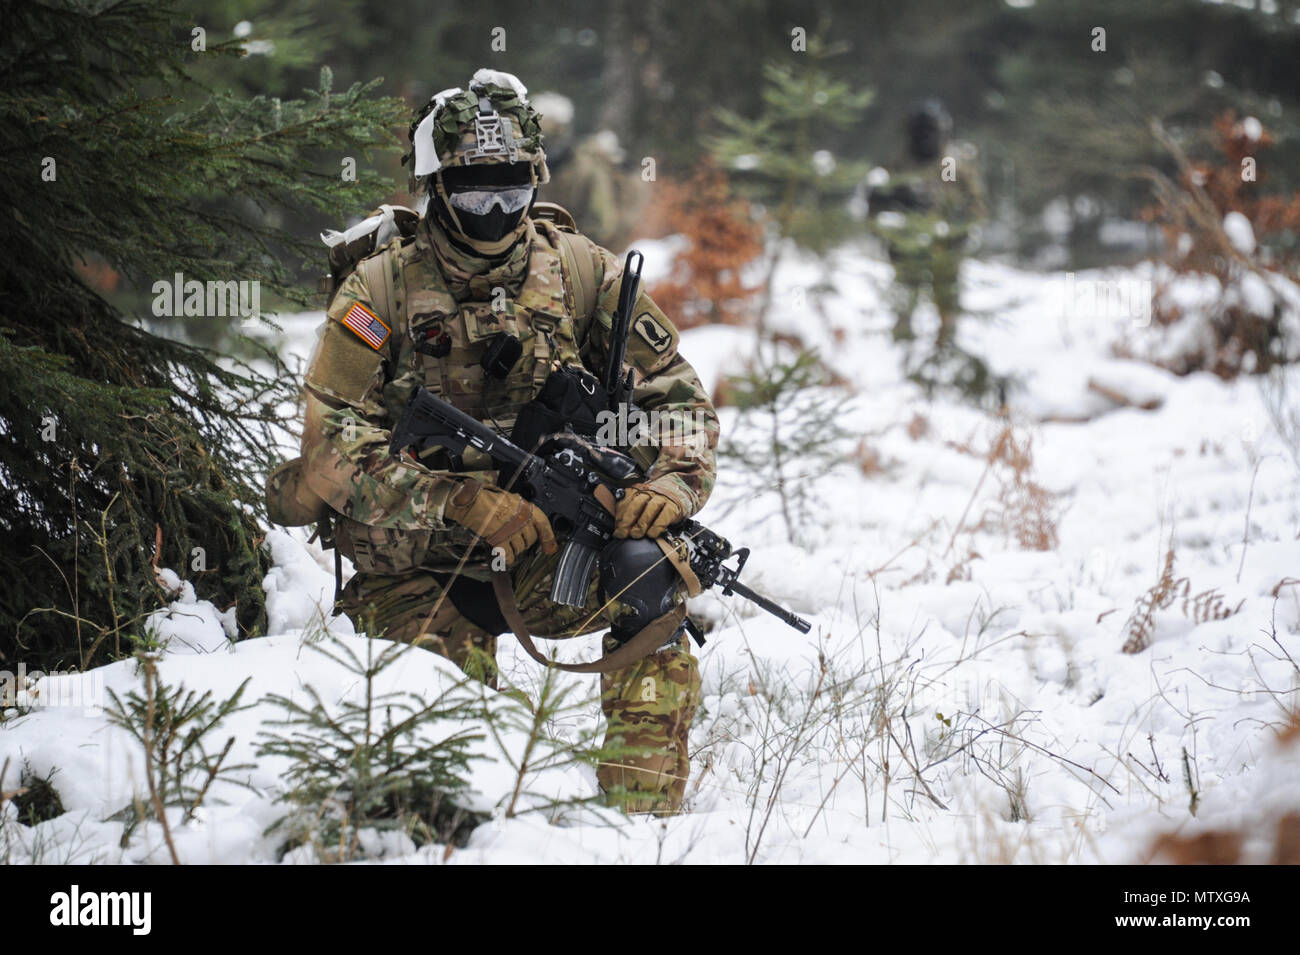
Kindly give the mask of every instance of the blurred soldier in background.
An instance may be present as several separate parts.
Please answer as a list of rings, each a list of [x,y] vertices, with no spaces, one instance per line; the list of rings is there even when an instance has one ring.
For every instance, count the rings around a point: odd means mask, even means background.
[[[975,150],[970,144],[949,143],[953,121],[939,100],[931,98],[919,103],[909,114],[905,125],[906,157],[891,169],[876,168],[868,177],[868,200],[873,232],[881,238],[896,273],[890,301],[895,313],[894,338],[898,342],[913,339],[912,317],[922,292],[927,291],[939,314],[940,326],[935,344],[939,349],[952,343],[959,310],[959,270],[973,226],[984,216],[983,190],[979,181]]]
[[[599,244],[611,249],[622,249],[628,243],[649,194],[636,173],[622,168],[626,155],[613,131],[601,130],[579,140],[574,131],[574,105],[568,97],[548,91],[533,98],[541,119],[542,132],[547,142],[547,157],[552,179],[539,192],[539,200],[557,203],[570,212],[581,230]]]

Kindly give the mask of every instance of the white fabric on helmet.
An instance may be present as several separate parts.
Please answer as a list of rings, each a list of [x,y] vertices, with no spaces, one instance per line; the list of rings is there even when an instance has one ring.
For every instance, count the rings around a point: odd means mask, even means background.
[[[471,88],[476,86],[493,85],[511,88],[520,99],[522,103],[528,104],[527,90],[518,78],[512,74],[481,67],[474,74],[470,83]]]
[[[413,173],[417,178],[438,172],[442,168],[433,139],[433,133],[439,113],[448,99],[463,91],[461,87],[442,90],[431,99],[435,105],[417,127],[412,142],[415,157]],[[528,103],[526,87],[512,74],[480,67],[473,76],[469,87],[495,85],[512,89],[524,104]]]
[[[418,125],[412,142],[415,155],[414,175],[418,177],[433,174],[442,168],[433,139],[433,132],[439,113],[448,99],[463,91],[460,87],[443,90],[431,98],[435,106]]]

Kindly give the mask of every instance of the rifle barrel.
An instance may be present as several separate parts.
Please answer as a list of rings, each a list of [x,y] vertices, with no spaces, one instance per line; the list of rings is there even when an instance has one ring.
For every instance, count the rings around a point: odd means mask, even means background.
[[[811,624],[799,616],[737,581],[732,581],[726,589],[749,600],[787,624],[805,634],[810,632]]]

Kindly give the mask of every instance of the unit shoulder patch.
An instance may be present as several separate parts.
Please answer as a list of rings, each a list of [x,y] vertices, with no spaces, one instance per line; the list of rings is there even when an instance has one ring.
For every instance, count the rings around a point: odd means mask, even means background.
[[[633,321],[633,330],[658,354],[662,354],[672,344],[673,338],[669,331],[648,311],[639,314]]]
[[[341,323],[359,337],[368,345],[377,351],[381,349],[389,337],[391,330],[374,312],[359,302],[354,302],[341,319]]]

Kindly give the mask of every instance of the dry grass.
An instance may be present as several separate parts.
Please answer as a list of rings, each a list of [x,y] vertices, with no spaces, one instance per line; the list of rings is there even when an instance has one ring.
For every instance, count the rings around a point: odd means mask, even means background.
[[[1234,829],[1209,830],[1187,835],[1177,832],[1162,833],[1151,842],[1145,854],[1145,862],[1165,862],[1180,865],[1228,865],[1266,862],[1272,865],[1300,865],[1300,810],[1289,810],[1273,817],[1244,822]],[[1279,736],[1280,758],[1300,758],[1300,716],[1293,715],[1289,723]],[[1257,858],[1247,849],[1260,831],[1268,834],[1264,844],[1268,858]]]
[[[891,470],[891,466],[883,458],[878,448],[871,444],[863,437],[858,443],[852,457],[863,477],[872,477],[881,475]]]
[[[1151,180],[1157,202],[1142,214],[1162,227],[1169,252],[1165,261],[1175,275],[1212,276],[1221,288],[1214,301],[1196,307],[1195,312],[1205,315],[1207,336],[1197,336],[1193,345],[1178,356],[1164,356],[1157,363],[1180,375],[1206,369],[1227,380],[1243,373],[1267,372],[1276,363],[1287,361],[1283,319],[1286,308],[1273,279],[1293,273],[1297,262],[1291,236],[1300,224],[1300,192],[1275,191],[1242,176],[1243,161],[1254,163],[1259,154],[1272,148],[1276,140],[1267,129],[1254,134],[1229,111],[1216,118],[1212,140],[1217,155],[1208,160],[1194,160],[1158,121],[1151,121],[1152,134],[1165,147],[1178,169],[1177,181],[1150,167],[1140,174]],[[1166,326],[1187,320],[1188,314],[1170,292],[1171,282],[1164,282],[1154,292],[1152,317],[1156,325]],[[1240,214],[1250,225],[1258,247],[1252,250],[1239,249],[1224,224],[1228,213]],[[1257,304],[1255,297],[1242,295],[1246,277],[1256,279],[1255,288],[1267,290],[1269,301]]]

